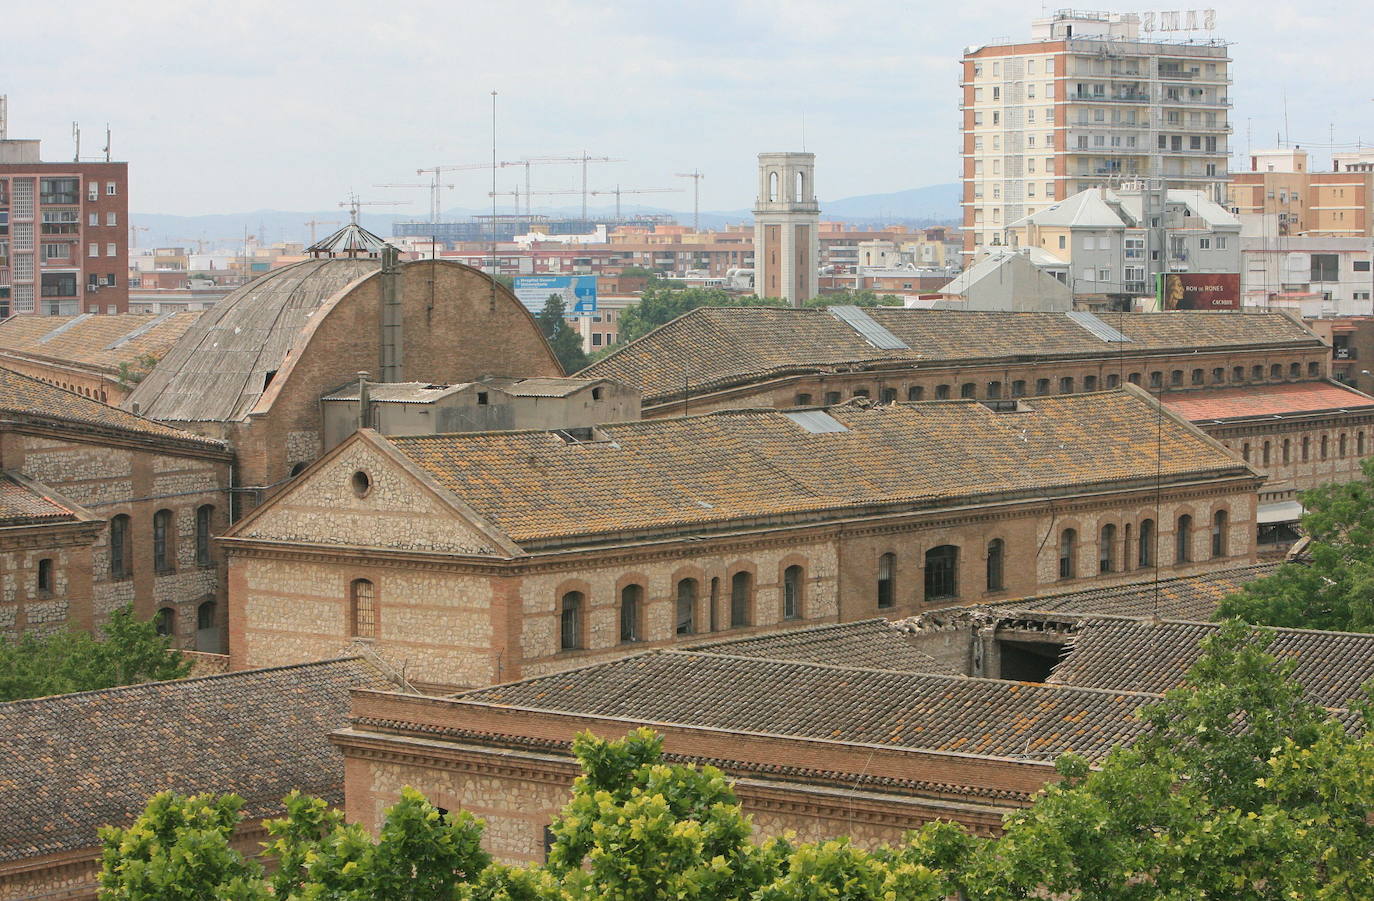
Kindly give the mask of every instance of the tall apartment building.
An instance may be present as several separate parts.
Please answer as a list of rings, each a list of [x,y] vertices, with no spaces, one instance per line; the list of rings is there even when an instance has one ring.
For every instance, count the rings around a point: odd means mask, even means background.
[[[1228,159],[1230,60],[1225,42],[1211,40],[1176,41],[1142,35],[1138,15],[1062,11],[1033,21],[1030,41],[968,48],[961,63],[964,253],[973,255],[1001,242],[1004,226],[1087,188],[1147,177],[1162,178],[1166,189],[1199,190],[1224,203]]]
[[[128,233],[127,162],[43,162],[37,140],[10,140],[5,135],[3,110],[0,106],[0,318],[15,314],[70,315],[80,313],[127,313]]]
[[[1228,203],[1236,214],[1244,216],[1262,215],[1275,217],[1279,236],[1366,237],[1374,235],[1374,152],[1340,154],[1333,156],[1333,172],[1311,172],[1307,150],[1296,147],[1252,152],[1250,158],[1250,171],[1232,174]]]

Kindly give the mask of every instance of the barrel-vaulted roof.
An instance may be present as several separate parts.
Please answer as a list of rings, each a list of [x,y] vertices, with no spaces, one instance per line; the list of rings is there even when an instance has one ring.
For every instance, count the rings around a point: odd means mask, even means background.
[[[137,409],[141,415],[163,421],[227,421],[244,419],[263,394],[271,374],[281,368],[288,352],[312,317],[327,301],[356,280],[379,271],[378,259],[346,258],[320,258],[303,261],[270,272],[227,295],[202,315],[124,402],[125,409]]]

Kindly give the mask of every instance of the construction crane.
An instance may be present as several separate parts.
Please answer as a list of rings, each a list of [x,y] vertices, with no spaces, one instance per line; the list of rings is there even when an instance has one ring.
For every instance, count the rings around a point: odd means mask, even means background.
[[[587,181],[587,164],[591,162],[623,162],[624,159],[589,156],[585,150],[582,155],[573,157],[533,157],[521,163],[581,163],[581,192],[582,196],[581,213],[581,218],[584,222],[587,217],[587,198],[588,194]]]
[[[699,189],[700,181],[705,175],[695,168],[691,173],[676,173],[675,177],[691,178],[693,182],[694,205],[693,226],[693,232],[699,232]]]
[[[130,236],[129,245],[131,250],[136,249],[138,245],[137,242],[137,233],[141,231],[145,232],[150,231],[150,227],[130,225],[129,228]]]
[[[406,183],[392,183],[374,184],[373,187],[386,188],[420,188],[431,191],[430,204],[430,221],[433,226],[438,224],[440,213],[440,192],[442,188],[454,189],[455,184],[441,184],[436,181],[428,184]]]
[[[501,168],[520,166],[525,170],[526,217],[532,215],[530,199],[532,194],[531,185],[531,166],[536,165],[565,164],[582,162],[580,158],[530,158],[513,161],[503,161],[497,164]]]
[[[196,252],[198,255],[206,253],[206,246],[213,247],[216,243],[235,242],[239,240],[238,236],[223,237],[214,239],[208,239],[203,236],[199,238],[182,237],[170,239],[173,241],[179,242],[194,243],[196,246]]]
[[[581,193],[575,189],[569,190],[556,190],[548,191],[526,192],[526,217],[530,217],[530,203],[529,194],[544,195],[567,195]],[[504,191],[488,192],[487,197],[495,197],[514,196],[515,213],[518,217],[520,211],[519,200],[522,193],[518,186],[513,191]]]
[[[339,202],[338,206],[342,208],[348,208],[350,212],[350,224],[357,224],[361,206],[390,206],[409,205],[405,201],[363,201],[354,193],[350,191],[348,200]]]
[[[342,224],[340,220],[318,220],[312,219],[302,223],[310,228],[310,244],[313,245],[317,239],[316,227],[319,225],[329,225]]]
[[[683,189],[665,188],[623,189],[617,185],[614,189],[600,190],[595,190],[588,192],[591,196],[608,195],[615,195],[615,217],[618,221],[621,217],[621,194],[675,193],[679,193]]]

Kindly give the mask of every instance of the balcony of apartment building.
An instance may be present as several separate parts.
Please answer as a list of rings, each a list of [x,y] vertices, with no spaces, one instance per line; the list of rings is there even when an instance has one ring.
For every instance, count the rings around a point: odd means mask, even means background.
[[[1124,90],[1118,90],[1114,92],[1105,92],[1079,91],[1075,90],[1066,94],[1066,100],[1071,102],[1108,103],[1150,103],[1151,95],[1147,92]]]

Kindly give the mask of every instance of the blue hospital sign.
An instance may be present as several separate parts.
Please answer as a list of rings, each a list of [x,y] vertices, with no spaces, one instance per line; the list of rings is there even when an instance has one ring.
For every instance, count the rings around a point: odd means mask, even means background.
[[[597,312],[597,276],[515,276],[514,281],[514,294],[535,315],[542,311],[550,295],[558,294],[562,297],[566,315],[589,315]]]

